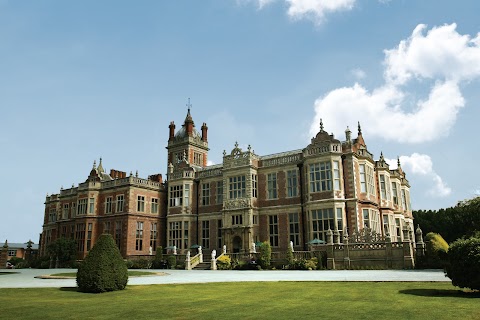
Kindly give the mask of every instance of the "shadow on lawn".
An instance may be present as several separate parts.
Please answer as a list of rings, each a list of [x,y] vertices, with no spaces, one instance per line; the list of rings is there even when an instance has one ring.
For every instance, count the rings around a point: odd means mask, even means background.
[[[71,292],[79,292],[77,287],[60,287],[59,289],[60,291]]]
[[[407,294],[416,296],[433,297],[449,297],[470,298],[480,298],[480,292],[470,291],[465,291],[453,289],[437,290],[439,289],[408,289],[404,290],[399,290],[399,293],[403,294]]]

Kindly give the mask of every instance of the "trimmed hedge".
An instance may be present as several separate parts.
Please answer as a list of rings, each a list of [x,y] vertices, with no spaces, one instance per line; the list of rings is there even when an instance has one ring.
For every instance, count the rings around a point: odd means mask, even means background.
[[[98,293],[110,291],[122,290],[126,287],[128,280],[128,272],[127,267],[111,235],[107,234],[102,234],[83,262],[79,266],[76,280],[79,291],[83,292]]]
[[[473,290],[480,290],[480,238],[475,238],[473,237],[469,239],[460,239],[452,243],[448,252],[448,263],[445,269],[446,276],[452,280],[452,284],[462,288],[469,288]]]

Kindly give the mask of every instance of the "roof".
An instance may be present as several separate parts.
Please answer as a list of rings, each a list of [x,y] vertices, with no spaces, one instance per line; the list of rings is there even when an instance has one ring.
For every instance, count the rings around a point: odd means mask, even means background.
[[[27,249],[27,243],[7,243],[8,245],[8,249]],[[32,248],[33,250],[37,250],[39,249],[39,245],[37,244],[33,244],[32,242]]]

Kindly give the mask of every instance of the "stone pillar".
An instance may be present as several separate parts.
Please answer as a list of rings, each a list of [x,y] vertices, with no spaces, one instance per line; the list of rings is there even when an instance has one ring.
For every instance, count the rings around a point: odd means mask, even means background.
[[[415,234],[416,235],[415,256],[415,257],[417,265],[419,264],[419,261],[423,259],[425,255],[425,244],[423,241],[423,233],[418,224]]]
[[[327,236],[327,269],[332,270],[336,269],[335,268],[334,249],[333,237],[333,233],[332,230],[328,229],[326,234]]]
[[[0,269],[4,269],[6,268],[6,264],[8,259],[8,244],[7,240],[6,240],[0,252]]]
[[[349,241],[348,236],[347,229],[345,229],[344,238],[344,269],[350,269],[351,267],[351,263],[349,255]]]
[[[391,238],[389,234],[387,234],[385,238],[385,257],[386,267],[387,269],[391,269],[392,267],[392,257],[393,259],[392,250],[392,245]]]
[[[187,251],[185,265],[185,270],[191,270],[191,262],[190,251]]]
[[[203,255],[202,248],[203,247],[199,246],[198,251],[199,255],[200,263],[203,263]]]

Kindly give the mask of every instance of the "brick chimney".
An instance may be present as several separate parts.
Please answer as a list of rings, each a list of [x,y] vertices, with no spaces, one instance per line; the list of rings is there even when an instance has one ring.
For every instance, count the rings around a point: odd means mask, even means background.
[[[169,130],[169,141],[173,140],[175,132],[175,125],[173,121],[171,123],[170,121]]]
[[[202,128],[201,126],[202,136],[202,141],[207,142],[208,142],[208,139],[207,134],[208,128],[206,124],[207,123],[203,123]]]

